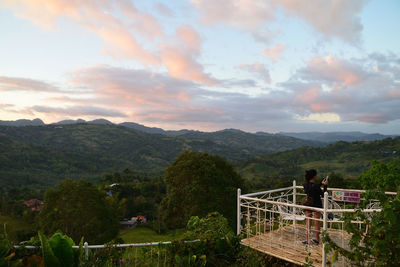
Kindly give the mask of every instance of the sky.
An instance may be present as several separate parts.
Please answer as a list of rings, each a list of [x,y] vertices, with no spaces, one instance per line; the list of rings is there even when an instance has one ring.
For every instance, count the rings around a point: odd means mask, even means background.
[[[66,119],[80,119],[90,120],[101,118],[117,123],[129,121],[170,130],[187,129],[210,131],[232,128],[253,132],[361,131],[369,133],[400,134],[400,1],[396,0],[217,0],[112,0],[0,0],[0,120],[9,120],[41,118],[46,124]]]

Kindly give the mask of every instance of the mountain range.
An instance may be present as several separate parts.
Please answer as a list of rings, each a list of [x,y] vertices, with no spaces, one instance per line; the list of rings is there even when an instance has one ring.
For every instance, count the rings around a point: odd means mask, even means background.
[[[249,133],[235,129],[227,129],[215,132],[204,132],[186,129],[178,130],[165,130],[161,128],[154,127],[150,127],[134,122],[124,122],[119,124],[115,124],[105,119],[98,119],[90,121],[86,121],[82,119],[75,120],[64,120],[48,125],[90,124],[97,124],[118,125],[133,129],[150,134],[160,134],[170,136],[180,136],[198,139],[209,139],[218,142],[224,141],[218,138],[218,136],[223,136],[223,132],[235,132],[239,133],[244,137],[248,137],[251,135],[274,137],[272,136],[280,136],[293,137],[299,139],[327,143],[332,143],[340,141],[350,142],[361,141],[368,141],[381,140],[387,138],[392,138],[399,135],[386,135],[375,133],[370,134],[357,131],[347,132],[303,132],[299,133],[293,132],[280,132],[275,134],[263,132]],[[0,121],[0,125],[7,126],[15,126],[19,127],[24,126],[42,126],[47,125],[39,118],[32,120],[23,119],[14,121]]]
[[[249,133],[240,130],[230,129],[209,133],[189,130],[173,131],[165,131],[159,128],[151,128],[135,123],[123,123],[118,125],[102,119],[88,122],[82,120],[72,121],[63,121],[47,125],[38,119],[33,121],[21,120],[14,122],[13,126],[0,126],[0,186],[33,185],[37,187],[46,187],[56,184],[66,178],[98,180],[106,173],[113,173],[128,168],[138,174],[149,176],[160,176],[170,162],[182,152],[188,150],[220,155],[232,163],[246,179],[259,181],[264,184],[266,178],[270,179],[274,176],[294,177],[310,161],[340,158],[341,163],[335,162],[335,167],[347,162],[356,163],[363,160],[363,169],[370,159],[385,157],[391,153],[391,145],[386,146],[383,154],[376,154],[379,146],[371,146],[367,155],[362,154],[360,159],[351,158],[358,150],[363,149],[366,143],[362,141],[352,152],[345,152],[355,146],[348,143],[329,144],[325,142],[301,139],[281,134]],[[349,157],[333,153],[339,147]],[[345,168],[356,168],[355,173],[362,169],[347,164]],[[374,142],[391,143],[392,138]],[[399,151],[399,146],[392,149]],[[333,157],[323,157],[328,154]],[[7,121],[7,125],[13,124]]]

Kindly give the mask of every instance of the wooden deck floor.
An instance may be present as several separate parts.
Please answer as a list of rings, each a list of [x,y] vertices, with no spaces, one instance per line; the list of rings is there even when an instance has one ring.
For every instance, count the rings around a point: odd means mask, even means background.
[[[290,225],[285,227],[260,235],[249,238],[243,239],[241,243],[259,251],[282,259],[293,263],[302,265],[302,264],[306,263],[306,258],[309,252],[311,253],[310,258],[313,262],[313,266],[322,266],[322,245],[311,245],[307,246],[301,243],[306,239],[306,231],[304,225],[296,225],[296,227]],[[349,249],[348,244],[350,237],[345,231],[333,229],[329,229],[328,232],[332,240],[337,244],[344,248]],[[349,266],[341,256],[333,266]],[[328,260],[333,255],[327,255]]]

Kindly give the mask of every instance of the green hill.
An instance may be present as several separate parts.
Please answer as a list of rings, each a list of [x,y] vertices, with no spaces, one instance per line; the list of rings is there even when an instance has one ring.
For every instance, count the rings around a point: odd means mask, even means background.
[[[222,145],[226,145],[233,148],[245,149],[255,155],[262,155],[268,153],[272,153],[289,150],[306,146],[311,146],[315,147],[328,145],[326,143],[315,141],[298,139],[293,137],[273,135],[272,134],[266,135],[261,135],[249,133],[234,129],[227,129],[225,130],[210,133],[202,132],[190,132],[179,136],[182,138],[197,140],[209,140]]]
[[[238,165],[237,169],[244,178],[252,183],[254,188],[267,188],[279,182],[288,182],[294,179],[302,183],[305,169],[315,168],[319,171],[320,177],[333,173],[337,174],[345,179],[353,179],[367,169],[372,160],[385,161],[400,160],[400,137],[393,138],[388,138],[382,140],[370,142],[355,142],[351,143],[343,142],[338,142],[325,147],[305,147],[289,151],[266,155],[245,161]]]
[[[257,150],[247,146],[239,146],[221,142],[217,143],[207,138],[176,137],[156,134],[149,134],[126,127],[109,124],[72,124],[66,125],[27,126],[23,127],[0,126],[0,185],[35,184],[45,186],[54,184],[68,177],[73,178],[83,178],[89,180],[99,179],[105,173],[111,173],[128,168],[142,174],[153,175],[160,174],[168,163],[185,150],[205,152],[222,156],[233,162],[247,159],[279,149],[291,149],[291,144],[272,148],[265,143]],[[227,139],[234,138],[226,136]]]
[[[159,134],[152,134],[113,124],[83,124],[29,126],[16,127],[10,126],[0,126],[0,186],[34,185],[38,187],[46,187],[68,178],[81,178],[94,181],[98,180],[106,173],[112,173],[128,168],[139,174],[150,176],[160,175],[168,163],[185,150],[204,152],[220,155],[233,163],[244,177],[259,187],[265,187],[271,179],[289,180],[295,177],[301,177],[305,168],[314,167],[323,172],[336,172],[348,177],[354,177],[364,170],[371,160],[376,159],[384,160],[399,157],[392,151],[400,151],[399,138],[372,142],[363,142],[349,143],[341,142],[325,147],[309,147],[321,145],[317,142],[302,140],[291,137],[271,135],[259,135],[247,133],[237,130],[227,130],[211,133],[191,132],[178,136],[170,136]],[[291,150],[274,154],[267,154],[285,150]]]

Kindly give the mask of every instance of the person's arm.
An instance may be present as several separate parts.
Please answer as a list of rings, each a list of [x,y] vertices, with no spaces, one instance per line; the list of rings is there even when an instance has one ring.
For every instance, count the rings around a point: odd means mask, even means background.
[[[319,187],[321,197],[322,195],[323,197],[324,192],[327,192],[327,180],[323,179],[325,180],[322,180]],[[323,190],[322,192],[321,187],[323,184]]]

